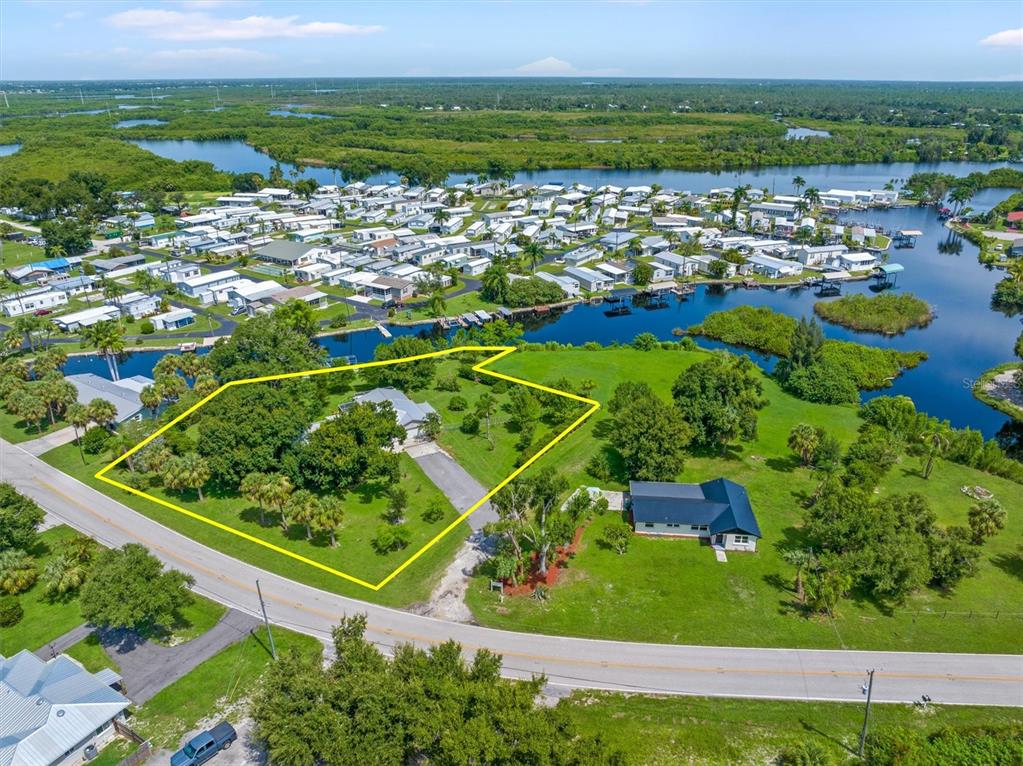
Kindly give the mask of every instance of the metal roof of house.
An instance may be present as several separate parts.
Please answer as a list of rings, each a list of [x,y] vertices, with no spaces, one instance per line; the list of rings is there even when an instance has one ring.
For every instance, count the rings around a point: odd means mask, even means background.
[[[698,484],[687,484],[671,482],[630,482],[630,493],[634,523],[672,523],[708,526],[711,534],[738,532],[761,537],[761,532],[744,487],[723,477]]]
[[[377,404],[388,402],[392,405],[396,413],[398,423],[406,428],[424,422],[428,414],[436,412],[429,403],[417,403],[412,401],[402,392],[393,388],[385,387],[374,389],[365,393],[357,394],[354,398],[356,402],[363,403],[367,402]]]
[[[154,383],[152,379],[139,375],[115,381],[108,380],[92,373],[82,373],[66,376],[66,380],[74,384],[78,392],[78,403],[87,404],[94,399],[99,398],[109,401],[115,406],[117,413],[117,421],[121,422],[135,415],[143,409],[139,396],[141,389]]]
[[[65,654],[45,662],[25,649],[10,658],[0,657],[0,766],[49,766],[129,706],[128,699],[107,685],[111,678],[116,679],[116,674],[93,675]]]

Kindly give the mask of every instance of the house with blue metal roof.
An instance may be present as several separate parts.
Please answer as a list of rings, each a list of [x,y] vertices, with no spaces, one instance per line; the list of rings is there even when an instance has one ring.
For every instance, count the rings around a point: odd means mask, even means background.
[[[688,537],[708,539],[713,546],[724,550],[755,551],[761,532],[744,487],[723,477],[698,484],[634,481],[630,482],[630,504],[634,531],[638,534],[667,537]]]
[[[0,766],[54,766],[58,764],[77,764],[92,758],[103,745],[115,736],[115,722],[122,719],[130,701],[112,686],[120,684],[120,677],[108,668],[94,675],[65,654],[45,661],[25,649],[10,658],[0,657]]]

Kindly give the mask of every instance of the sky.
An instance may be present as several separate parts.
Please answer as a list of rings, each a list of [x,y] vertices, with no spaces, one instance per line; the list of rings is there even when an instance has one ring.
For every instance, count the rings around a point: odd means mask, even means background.
[[[981,81],[1023,81],[1023,3],[1018,0],[975,2],[820,1],[816,2],[680,2],[632,0],[549,2],[510,0],[503,2],[433,2],[429,0],[360,2],[225,0],[162,1],[0,0],[0,80],[411,76],[416,77],[495,76],[652,77]]]

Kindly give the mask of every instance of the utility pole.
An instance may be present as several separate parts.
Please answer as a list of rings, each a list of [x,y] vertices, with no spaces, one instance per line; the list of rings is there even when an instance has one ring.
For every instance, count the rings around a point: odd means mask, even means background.
[[[276,662],[278,658],[272,633],[268,619],[264,601],[261,592],[259,580],[256,580],[257,592],[260,602],[261,609],[264,622],[268,635],[269,643],[272,657]]]
[[[866,686],[866,704],[863,724],[860,735],[858,751],[858,755],[862,760],[869,722],[869,718],[872,695],[872,688],[874,679],[875,669],[871,669],[867,671],[868,673],[868,678]]]

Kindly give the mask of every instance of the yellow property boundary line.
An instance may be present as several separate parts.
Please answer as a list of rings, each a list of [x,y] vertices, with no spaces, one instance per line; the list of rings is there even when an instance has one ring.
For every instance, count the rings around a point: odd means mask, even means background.
[[[96,473],[95,478],[129,493],[133,494],[194,519],[374,591],[380,590],[486,502],[538,460],[599,409],[600,403],[591,399],[484,368],[516,351],[515,346],[462,346],[391,360],[369,362],[348,366],[326,368],[230,381],[198,402]],[[445,356],[463,352],[497,352],[474,366],[472,371],[574,400],[590,406],[587,410],[526,461],[378,583],[374,584],[271,543],[195,512],[143,492],[106,476],[109,471],[224,391],[234,386],[358,370]]]

